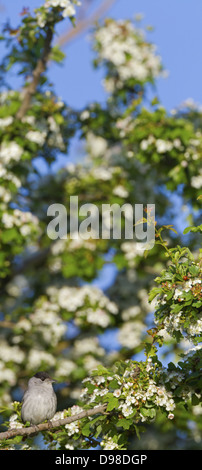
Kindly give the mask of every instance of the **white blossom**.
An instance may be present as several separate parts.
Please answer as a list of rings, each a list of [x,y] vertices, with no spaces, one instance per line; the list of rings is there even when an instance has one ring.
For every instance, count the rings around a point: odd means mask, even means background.
[[[131,415],[133,411],[133,407],[127,404],[123,404],[121,407],[122,414],[126,417],[130,416]]]
[[[100,442],[101,447],[105,450],[111,450],[118,449],[119,447],[117,443],[115,443],[111,437],[105,437],[101,443]]]
[[[201,174],[200,174],[196,176],[192,176],[191,179],[191,186],[196,189],[201,189],[202,187],[202,171]]]
[[[144,327],[143,323],[142,323],[138,321],[133,322],[131,321],[124,324],[120,327],[118,335],[118,339],[121,345],[132,349],[138,346],[141,342],[142,335]]]
[[[156,146],[157,152],[161,154],[162,153],[169,152],[173,147],[173,143],[170,141],[166,141],[161,139],[157,139],[155,144]]]
[[[107,146],[107,142],[103,137],[97,136],[91,132],[88,132],[86,137],[87,145],[88,150],[91,155],[96,158],[97,157],[101,156],[106,152]]]
[[[9,361],[16,363],[16,364],[20,364],[24,361],[25,357],[25,353],[17,346],[10,346],[7,342],[7,341],[2,339],[0,342],[0,358],[4,363],[11,362]]]
[[[8,126],[13,123],[14,118],[11,116],[7,116],[9,117],[1,118],[0,119],[0,128],[3,128]]]
[[[116,186],[113,190],[113,194],[118,196],[122,198],[124,198],[128,197],[129,193],[128,192],[122,185],[120,185]]]
[[[18,416],[17,414],[13,414],[9,419],[9,429],[13,429],[22,428],[23,426],[23,424],[18,421]]]
[[[35,131],[31,131],[31,130],[26,134],[26,138],[32,142],[39,144],[37,145],[43,146],[45,142],[46,134],[45,132]]]
[[[90,117],[90,114],[88,110],[84,110],[80,115],[80,119],[83,121],[84,121]]]
[[[0,149],[0,161],[1,159],[3,163],[7,164],[11,162],[12,160],[15,161],[19,161],[23,153],[23,150],[21,146],[14,141],[13,141],[9,143],[2,142]]]
[[[86,337],[88,338],[79,339],[75,341],[74,346],[74,351],[77,357],[90,353],[94,353],[97,355],[101,356],[104,354],[104,350],[103,348],[99,346],[99,342],[97,337]]]
[[[41,364],[45,363],[49,366],[55,366],[56,360],[53,355],[44,351],[33,348],[29,353],[28,356],[28,362],[27,360],[28,367],[34,370],[36,370],[40,368]]]
[[[101,167],[97,167],[93,168],[91,172],[94,178],[99,180],[108,181],[112,179],[113,171],[111,168],[106,168],[102,166],[103,167],[99,166]]]
[[[62,359],[58,361],[58,366],[56,372],[56,376],[58,377],[63,376],[67,377],[71,375],[71,373],[75,370],[76,366],[75,362],[72,361],[67,359]]]
[[[9,383],[10,386],[14,386],[16,383],[16,376],[15,372],[11,369],[7,367],[6,366],[3,361],[5,361],[3,360],[1,361],[0,362],[0,382],[3,383],[4,381]],[[10,401],[9,399],[8,401]],[[4,398],[5,400],[5,397]]]
[[[116,389],[113,393],[114,396],[118,398],[118,396],[119,398],[121,394],[121,390],[120,389]]]
[[[102,309],[98,309],[94,310],[89,308],[86,312],[87,314],[87,321],[92,324],[99,325],[104,328],[106,328],[110,323],[110,318],[108,314]],[[76,320],[76,324],[79,324],[78,317]]]
[[[112,64],[118,73],[118,79],[109,74],[103,82],[108,92],[112,92],[118,88],[122,88],[124,82],[129,79],[133,78],[141,82],[147,80],[151,77],[155,77],[160,74],[161,66],[161,58],[155,54],[155,48],[152,44],[146,43],[142,32],[134,27],[131,22],[122,20],[114,22],[116,21],[111,20],[103,26],[98,29],[95,34],[95,39],[98,45],[97,48],[99,61],[106,61]]]
[[[79,433],[79,425],[78,421],[76,421],[65,425],[65,427],[67,431],[67,435],[70,436],[75,435],[73,434]]]
[[[70,0],[46,0],[45,5],[46,8],[55,7],[60,7],[64,9],[63,14],[64,17],[69,16],[74,16],[76,11],[75,12],[75,8],[73,4]],[[78,1],[74,1],[75,4],[80,5],[80,2]]]

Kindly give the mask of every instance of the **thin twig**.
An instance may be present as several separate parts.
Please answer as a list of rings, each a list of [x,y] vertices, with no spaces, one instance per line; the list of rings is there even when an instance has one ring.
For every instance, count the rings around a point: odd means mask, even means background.
[[[105,0],[90,17],[85,17],[80,20],[73,29],[69,30],[62,35],[57,43],[59,46],[63,46],[73,40],[87,29],[94,23],[100,19],[109,9],[116,0]]]
[[[29,435],[57,428],[81,419],[98,414],[105,414],[107,404],[102,404],[104,405],[97,406],[91,409],[83,411],[72,416],[67,417],[63,419],[54,420],[39,424],[21,428],[10,429],[4,432],[0,432],[0,440],[6,440],[12,438],[16,436],[29,436]]]
[[[0,328],[13,329],[16,327],[16,324],[9,321],[3,320],[4,321],[0,321]]]

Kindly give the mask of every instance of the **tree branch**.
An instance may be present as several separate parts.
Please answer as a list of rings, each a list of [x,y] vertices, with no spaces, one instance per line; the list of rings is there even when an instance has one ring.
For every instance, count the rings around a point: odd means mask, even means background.
[[[69,30],[60,37],[58,42],[56,43],[60,46],[64,46],[65,44],[70,42],[87,29],[95,22],[99,20],[101,16],[103,16],[109,9],[116,0],[105,0],[90,17],[85,17],[78,21],[74,29]]]
[[[25,90],[22,104],[16,115],[16,118],[20,120],[24,117],[30,105],[31,99],[35,92],[39,82],[41,74],[45,71],[51,49],[51,44],[53,36],[53,32],[51,28],[49,27],[47,31],[47,34],[45,39],[44,48],[42,56],[38,61],[35,69],[33,72],[32,80],[31,82]]]
[[[54,420],[42,423],[38,425],[34,425],[27,427],[10,429],[4,432],[0,432],[0,440],[6,440],[12,438],[16,436],[29,436],[29,435],[57,428],[81,419],[98,414],[105,414],[107,404],[102,404],[104,405],[97,406],[91,409],[83,411],[72,416],[67,417],[63,419]]]

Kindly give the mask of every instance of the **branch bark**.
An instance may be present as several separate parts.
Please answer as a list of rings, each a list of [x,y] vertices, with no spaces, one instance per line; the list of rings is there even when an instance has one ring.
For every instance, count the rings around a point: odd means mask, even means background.
[[[63,419],[54,420],[42,423],[38,425],[34,425],[27,427],[10,429],[4,432],[0,432],[0,440],[6,440],[12,438],[16,436],[28,436],[32,434],[38,433],[42,431],[45,431],[58,428],[65,425],[84,418],[98,414],[105,414],[107,404],[102,404],[104,405],[97,406],[89,410],[85,410],[72,416],[67,417]]]
[[[32,96],[33,96],[36,91],[37,87],[38,86],[41,74],[45,71],[46,67],[49,57],[51,49],[51,44],[53,37],[53,32],[52,28],[48,27],[47,34],[45,39],[44,48],[42,56],[38,61],[35,69],[33,72],[32,80],[25,90],[22,104],[18,111],[16,115],[16,118],[20,120],[25,116],[27,111],[29,108]]]

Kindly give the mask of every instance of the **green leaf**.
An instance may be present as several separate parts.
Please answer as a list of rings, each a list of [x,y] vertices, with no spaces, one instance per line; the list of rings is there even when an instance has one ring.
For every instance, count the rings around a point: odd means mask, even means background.
[[[118,428],[119,427],[122,427],[124,429],[129,429],[132,424],[132,420],[131,419],[121,418],[123,419],[119,419],[117,423]]]
[[[192,227],[186,227],[183,232],[183,234],[187,234],[189,231],[190,233],[190,231]]]
[[[149,409],[145,407],[144,407],[140,408],[140,410],[141,414],[145,417],[154,418],[156,415],[156,410],[153,408],[149,408]]]
[[[91,431],[91,422],[87,422],[82,428],[82,434],[87,437],[90,435]]]
[[[9,242],[17,238],[19,235],[16,229],[17,228],[10,228],[12,229],[8,229],[3,232],[1,238],[2,236],[2,241],[5,243]]]
[[[139,426],[134,425],[136,433],[138,439],[140,440],[140,433],[138,427]]]
[[[61,63],[64,59],[66,56],[66,54],[61,51],[58,45],[56,45],[52,48],[51,52],[50,59],[58,63]]]
[[[150,293],[148,298],[149,302],[150,302],[162,291],[161,288],[153,288]]]
[[[196,227],[192,226],[186,227],[183,232],[183,234],[187,234],[189,232],[194,232],[192,233],[201,232],[202,230],[202,225],[200,225]]]
[[[195,394],[193,395],[192,396],[192,405],[195,406],[199,404],[200,402],[200,398],[198,398]]]
[[[104,397],[108,397],[109,399],[108,405],[107,407],[107,411],[111,411],[116,408],[118,408],[119,402],[119,401],[116,397],[112,396],[114,395],[109,393]]]
[[[190,267],[189,270],[190,274],[193,276],[197,276],[199,272],[199,267],[198,266],[194,266],[194,265]]]
[[[102,433],[103,428],[101,424],[100,423],[97,427],[97,429],[95,435],[96,438],[100,436],[99,435]]]
[[[94,376],[100,376],[104,375],[109,374],[109,372],[104,366],[100,365],[98,365],[97,368],[92,371],[91,375]]]

